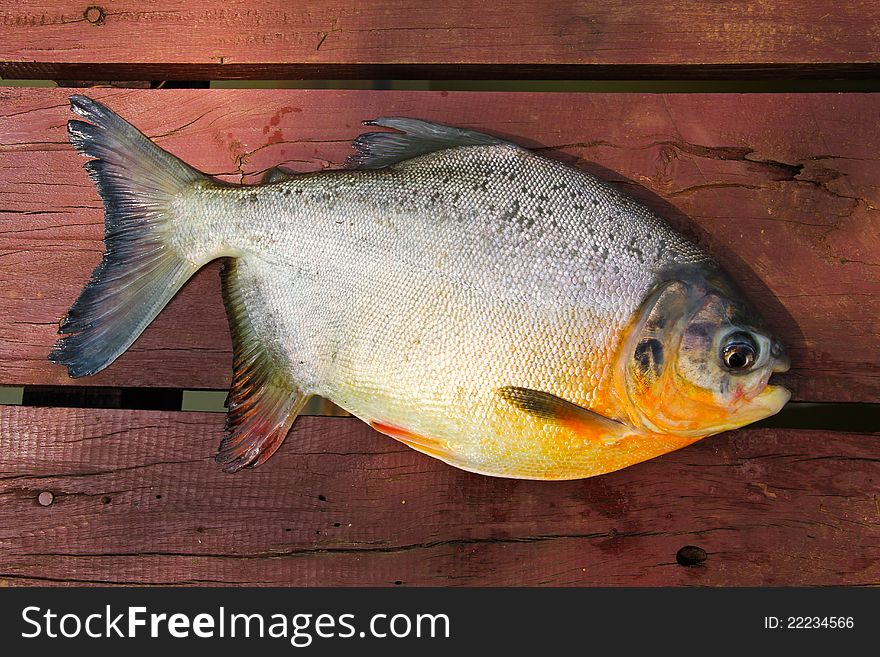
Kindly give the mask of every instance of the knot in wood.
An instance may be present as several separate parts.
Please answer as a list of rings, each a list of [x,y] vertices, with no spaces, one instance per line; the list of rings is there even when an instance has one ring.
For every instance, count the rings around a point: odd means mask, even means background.
[[[99,26],[105,24],[106,12],[101,6],[88,6],[83,13],[85,20],[94,25]]]

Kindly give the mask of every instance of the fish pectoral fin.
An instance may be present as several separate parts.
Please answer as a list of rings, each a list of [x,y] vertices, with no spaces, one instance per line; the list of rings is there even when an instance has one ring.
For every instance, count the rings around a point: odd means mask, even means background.
[[[450,451],[446,442],[441,440],[422,436],[400,427],[393,425],[377,421],[368,422],[372,428],[418,451],[442,460],[448,460],[453,456]]]
[[[356,138],[352,145],[358,153],[349,157],[346,163],[346,168],[375,169],[391,166],[412,158],[441,150],[462,146],[508,145],[519,149],[521,147],[493,136],[478,132],[406,117],[383,117],[363,122],[366,125],[374,125],[391,128],[399,132],[373,132],[365,133]]]
[[[224,465],[225,472],[235,472],[243,468],[257,466],[268,460],[281,445],[298,414],[310,396],[301,389],[284,369],[280,356],[274,353],[266,340],[261,338],[251,324],[242,292],[243,282],[239,274],[240,262],[231,259],[225,262],[221,272],[223,296],[228,315],[233,345],[233,379],[227,401],[226,435],[221,443],[215,460]]]
[[[613,444],[634,432],[629,426],[617,420],[605,416],[549,393],[516,386],[506,386],[498,390],[499,396],[520,410],[538,418],[561,425],[580,434],[596,438],[609,445]]]

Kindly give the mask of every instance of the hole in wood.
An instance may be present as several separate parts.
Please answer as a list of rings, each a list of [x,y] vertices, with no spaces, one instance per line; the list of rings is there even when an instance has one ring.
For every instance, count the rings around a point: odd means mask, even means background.
[[[696,546],[688,545],[681,548],[676,555],[676,560],[679,565],[686,566],[696,566],[706,561],[708,555],[705,550]]]
[[[109,504],[112,500],[113,499],[109,496],[106,495],[101,498],[101,503],[104,504]]]
[[[88,6],[83,13],[85,20],[94,25],[103,25],[106,17],[106,12],[101,6]]]

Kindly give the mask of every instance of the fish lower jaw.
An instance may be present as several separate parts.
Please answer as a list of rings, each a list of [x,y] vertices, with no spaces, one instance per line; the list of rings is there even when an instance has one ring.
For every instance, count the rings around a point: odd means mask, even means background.
[[[719,421],[717,417],[712,423],[700,424],[696,418],[690,417],[685,419],[656,416],[649,418],[643,412],[638,418],[642,430],[662,436],[671,436],[695,440],[727,431],[737,429],[759,421],[778,413],[790,399],[792,393],[786,388],[779,385],[767,385],[763,391],[737,408],[731,411],[729,417]]]
[[[790,399],[791,393],[788,389],[777,385],[768,385],[761,393],[735,411],[731,416],[729,423],[724,423],[712,429],[709,435],[715,434],[744,427],[777,414]]]
[[[768,385],[764,390],[749,403],[750,407],[763,413],[760,419],[774,415],[780,411],[791,398],[791,391],[780,385]]]

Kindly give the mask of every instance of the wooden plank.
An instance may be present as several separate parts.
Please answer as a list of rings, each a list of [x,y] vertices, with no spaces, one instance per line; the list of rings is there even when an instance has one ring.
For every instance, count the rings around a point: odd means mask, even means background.
[[[338,165],[350,152],[349,141],[361,131],[360,120],[381,115],[408,115],[487,130],[536,148],[618,183],[706,247],[727,268],[781,336],[793,355],[793,372],[787,375],[796,399],[818,401],[877,401],[880,396],[880,215],[880,132],[874,129],[880,112],[880,94],[688,95],[456,93],[435,92],[184,90],[95,90],[88,93],[107,102],[164,146],[199,168],[229,180],[251,182],[276,163],[303,171]],[[99,200],[65,134],[66,90],[0,90],[0,217],[0,384],[65,384],[66,370],[46,362],[58,322],[101,257],[102,213]],[[100,375],[77,381],[85,385],[159,386],[224,389],[229,382],[230,348],[214,265],[195,277],[125,356]]]
[[[880,585],[880,529],[878,436],[790,430],[743,430],[709,438],[679,452],[605,476],[581,481],[549,483],[490,478],[457,470],[402,446],[352,418],[301,418],[277,455],[262,468],[227,476],[210,460],[222,431],[223,417],[217,414],[0,407],[0,584],[82,584],[443,585]],[[686,567],[676,564],[676,553],[685,545],[699,546],[709,554],[702,566]]]
[[[203,0],[182,4],[173,0],[119,0],[103,5],[63,0],[39,0],[26,3],[0,0],[3,37],[0,47],[0,76],[60,79],[160,79],[400,77],[429,78],[609,78],[764,77],[772,76],[839,77],[843,75],[876,77],[880,55],[880,17],[874,0],[855,0],[832,7],[820,0],[779,0],[757,3],[703,3],[686,0],[581,2],[563,0],[488,2],[403,0],[399,2],[329,0],[282,3],[272,0]]]

